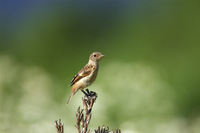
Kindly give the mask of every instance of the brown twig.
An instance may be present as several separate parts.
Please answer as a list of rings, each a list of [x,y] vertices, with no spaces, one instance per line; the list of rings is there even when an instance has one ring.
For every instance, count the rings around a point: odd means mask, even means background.
[[[104,127],[100,128],[100,125],[96,131],[95,129],[95,133],[121,133],[121,130],[117,129],[113,131],[114,130],[110,131],[109,132],[109,127],[102,126]]]
[[[109,127],[102,126],[104,127],[100,128],[100,125],[96,131],[95,129],[95,133],[109,133]]]
[[[61,123],[61,119],[59,119],[59,125],[56,119],[55,124],[57,131],[57,133],[64,133],[64,127],[63,129],[64,124]]]
[[[76,113],[76,119],[77,119],[76,123],[76,127],[79,133],[89,133],[90,131],[89,129],[88,131],[88,126],[90,122],[92,113],[90,112],[92,112],[92,108],[97,98],[97,93],[96,93],[92,91],[88,91],[90,90],[86,89],[87,93],[85,91],[84,95],[85,94],[84,98],[82,98],[83,106],[84,109],[80,110],[80,106],[78,109]]]
[[[82,99],[83,105],[83,109],[80,109],[80,105],[78,108],[76,114],[76,127],[78,131],[78,133],[90,133],[90,129],[88,129],[89,124],[91,119],[92,113],[92,109],[95,102],[97,98],[97,93],[92,91],[89,91],[87,88],[85,93],[85,91],[83,91],[85,95]],[[118,129],[109,131],[109,128],[104,126],[101,128],[100,129],[100,125],[97,130],[95,130],[94,129],[95,133],[121,133],[121,130]],[[61,119],[59,119],[59,125],[56,119],[55,124],[57,130],[57,133],[64,133],[64,124],[61,123]]]

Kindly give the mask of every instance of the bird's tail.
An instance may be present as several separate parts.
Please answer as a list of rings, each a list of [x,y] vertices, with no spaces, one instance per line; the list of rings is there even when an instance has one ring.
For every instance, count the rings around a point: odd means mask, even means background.
[[[71,94],[67,102],[67,105],[74,94],[74,92],[71,92]]]

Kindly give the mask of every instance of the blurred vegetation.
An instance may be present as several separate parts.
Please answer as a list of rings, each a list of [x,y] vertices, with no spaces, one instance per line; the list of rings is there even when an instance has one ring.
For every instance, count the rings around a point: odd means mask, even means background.
[[[107,56],[100,62],[100,71],[97,80],[89,89],[97,92],[99,97],[93,111],[93,118],[90,125],[95,129],[100,125],[106,125],[113,129],[120,128],[122,132],[129,133],[200,133],[200,85],[199,81],[200,77],[200,24],[200,5],[199,1],[171,2],[164,1],[160,2],[141,1],[133,2],[69,2],[60,1],[56,2],[24,2],[2,2],[1,6],[0,43],[0,102],[1,106],[0,113],[0,131],[4,133],[17,132],[55,132],[54,121],[61,118],[65,124],[65,132],[76,132],[75,126],[75,113],[76,109],[80,104],[82,94],[79,92],[74,96],[70,105],[66,106],[66,101],[70,93],[71,89],[68,85],[72,78],[88,61],[89,54],[95,51],[99,51]]]

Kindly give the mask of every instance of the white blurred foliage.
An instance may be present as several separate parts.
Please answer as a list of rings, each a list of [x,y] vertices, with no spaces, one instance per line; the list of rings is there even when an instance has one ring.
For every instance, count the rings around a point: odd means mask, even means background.
[[[159,66],[151,66],[147,64],[143,63],[137,63],[111,62],[103,67],[100,71],[100,75],[102,80],[98,82],[98,86],[101,86],[104,90],[98,100],[102,100],[97,106],[104,108],[101,113],[104,114],[110,109],[115,108],[113,112],[117,118],[121,123],[120,129],[125,132],[140,133],[177,133],[186,133],[190,131],[195,127],[195,130],[200,130],[195,126],[196,124],[187,125],[187,119],[181,118],[177,118],[175,114],[176,106],[173,101],[175,96],[173,90],[174,88],[163,79],[158,70],[155,69]],[[108,119],[101,120],[101,116],[99,119],[100,120],[105,122]]]
[[[104,125],[108,126],[112,129],[117,128],[121,129],[123,133],[200,133],[200,117],[189,122],[184,118],[177,117],[174,113],[176,109],[176,107],[173,102],[174,97],[173,93],[173,89],[162,77],[156,69],[157,68],[143,63],[134,63],[130,64],[122,62],[110,62],[109,64],[105,64],[101,68],[97,80],[89,89],[98,93],[98,98],[94,106],[90,129],[97,129],[98,126]],[[24,132],[31,133],[45,133],[43,132],[53,133],[57,132],[54,126],[54,120],[61,118],[64,124],[65,132],[77,132],[75,126],[75,112],[80,103],[82,92],[78,92],[72,99],[69,105],[66,105],[66,100],[68,97],[59,105],[54,103],[50,94],[49,91],[51,87],[55,87],[52,77],[42,69],[36,66],[28,66],[16,63],[10,56],[0,55],[0,94],[1,100],[0,125],[0,132],[5,133],[9,133],[13,132],[18,133]],[[111,119],[113,114],[115,118],[120,123],[118,127],[110,127],[113,125],[109,119]],[[111,116],[109,116],[109,110],[115,110]],[[7,90],[5,87],[12,88],[12,90]],[[9,128],[11,124],[13,128]],[[17,81],[17,84],[12,84]]]
[[[118,62],[112,62],[106,65],[101,71],[100,69],[100,75],[102,80],[98,82],[98,86],[101,86],[104,90],[101,95],[101,105],[97,105],[103,107],[116,106],[118,112],[120,112],[119,116],[124,114],[132,117],[139,115],[141,117],[149,117],[149,114],[157,116],[162,115],[170,114],[174,112],[175,107],[173,101],[174,96],[173,93],[173,88],[163,80],[157,71],[151,67],[145,64],[140,63],[136,63],[130,64]]]
[[[51,101],[50,95],[48,90],[51,86],[51,77],[40,68],[35,66],[27,66],[21,65],[17,63],[11,58],[4,55],[0,57],[1,74],[0,79],[0,87],[1,85],[0,94],[3,96],[6,91],[10,91],[10,95],[8,94],[3,100],[1,97],[1,103],[3,103],[0,115],[2,119],[0,131],[6,133],[13,132],[17,133],[20,132],[39,133],[48,132],[52,132],[55,128],[53,123],[54,119],[53,119],[51,124],[50,117],[55,117],[53,112],[47,110],[48,107]],[[5,86],[10,86],[8,88],[13,90],[6,90]],[[16,91],[18,93],[16,98],[15,95]]]

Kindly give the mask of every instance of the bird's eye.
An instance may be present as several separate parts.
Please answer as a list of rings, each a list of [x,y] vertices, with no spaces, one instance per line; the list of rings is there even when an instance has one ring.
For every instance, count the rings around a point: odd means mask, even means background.
[[[93,56],[96,57],[96,54]]]

